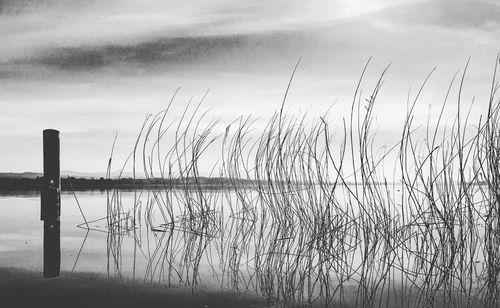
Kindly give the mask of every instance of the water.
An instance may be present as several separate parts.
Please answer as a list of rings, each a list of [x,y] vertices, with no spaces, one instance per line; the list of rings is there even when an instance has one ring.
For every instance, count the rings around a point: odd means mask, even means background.
[[[41,271],[43,267],[43,223],[40,219],[40,197],[37,192],[27,193],[21,193],[11,192],[0,196],[0,207],[2,215],[0,217],[0,267],[12,267],[34,271]],[[76,227],[84,221],[72,194],[66,192],[61,195],[62,208],[61,213],[61,270],[66,272],[74,270],[84,272],[106,273],[106,234],[98,232],[89,232],[83,248],[81,247],[88,231]],[[106,192],[88,192],[78,192],[78,198],[87,219],[98,219],[106,216]],[[76,263],[79,249],[82,248],[80,257]]]
[[[260,297],[274,302],[301,303],[316,301],[326,306],[334,302],[355,302],[361,305],[391,304],[397,306],[409,298],[433,302],[453,290],[459,300],[446,300],[456,303],[465,298],[481,298],[487,270],[484,263],[485,231],[478,213],[474,213],[475,227],[469,227],[467,212],[459,207],[450,212],[457,221],[452,231],[424,206],[405,221],[401,215],[403,207],[395,206],[402,195],[393,191],[382,199],[370,200],[370,195],[358,199],[366,209],[356,208],[346,195],[346,188],[339,188],[331,200],[324,191],[314,187],[278,195],[260,193],[250,190],[200,190],[187,188],[183,190],[87,191],[61,194],[61,272],[70,274],[91,273],[113,279],[161,284],[168,287],[192,291],[225,291]],[[11,267],[41,273],[43,262],[43,223],[40,219],[40,196],[37,192],[13,193],[0,194],[0,268]],[[455,240],[463,240],[464,245],[454,244]],[[383,202],[388,208],[381,208],[377,202]],[[405,209],[409,214],[417,209]]]
[[[210,263],[216,252],[207,252],[198,261],[186,256],[186,248],[198,249],[194,238],[197,234],[185,235],[180,225],[173,229],[171,235],[169,227],[162,225],[161,215],[151,202],[155,199],[150,191],[77,191],[75,196],[71,193],[65,192],[61,193],[61,272],[70,272],[94,273],[127,280],[134,279],[166,283],[172,286],[196,287],[192,284],[202,283],[204,288],[216,288],[220,285]],[[43,223],[40,219],[40,195],[36,192],[11,192],[0,195],[0,267],[11,267],[38,272],[43,270]],[[108,206],[121,206],[116,216],[111,216],[111,223],[106,218],[109,210]],[[180,208],[181,204],[176,202],[175,218],[179,223],[183,218]],[[167,278],[165,261],[172,261],[176,264],[171,264],[171,276]],[[132,215],[135,203],[137,207],[136,229],[132,227],[134,221]],[[198,281],[198,277],[206,277],[203,281]],[[170,255],[175,249],[175,256]],[[199,262],[196,266],[192,262]]]
[[[300,248],[292,237],[294,230],[277,232],[269,218],[263,216],[256,208],[255,195],[237,196],[235,191],[204,191],[202,196],[195,194],[188,196],[182,191],[166,193],[145,190],[141,191],[77,191],[76,196],[64,191],[61,196],[61,273],[93,273],[115,279],[143,281],[158,283],[171,287],[192,290],[213,290],[236,291],[242,294],[255,295],[263,292],[274,293],[274,290],[262,290],[261,285],[276,283],[278,277],[272,277],[279,266],[289,267],[292,261],[297,259],[299,269],[284,276],[297,275],[308,271],[309,262],[316,262],[317,257],[313,255],[300,259],[289,258]],[[23,193],[12,192],[0,195],[0,267],[12,267],[41,273],[43,266],[43,223],[40,219],[40,196],[37,192]],[[313,292],[316,287],[311,285],[308,292]],[[288,250],[289,256],[285,255],[281,250]],[[247,204],[242,203],[245,198],[249,199]],[[279,272],[288,273],[283,267]],[[204,204],[196,203],[204,199]],[[268,293],[269,298],[276,296]]]

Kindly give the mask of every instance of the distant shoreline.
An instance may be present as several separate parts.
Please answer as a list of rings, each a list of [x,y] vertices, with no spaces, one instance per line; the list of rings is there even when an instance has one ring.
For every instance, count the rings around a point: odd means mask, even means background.
[[[172,179],[152,178],[154,179],[132,178],[109,179],[101,178],[61,177],[61,191],[82,190],[97,190],[120,189],[136,189],[159,188],[165,187],[172,188],[179,188],[187,186],[198,186],[209,189],[228,189],[234,186],[230,179],[224,178],[214,178],[204,177],[196,178]],[[43,177],[27,178],[20,178],[0,177],[0,191],[38,191],[42,189],[43,181]],[[253,183],[249,180],[238,180],[238,185],[243,186],[249,186]]]
[[[257,181],[246,179],[234,179],[219,177],[195,177],[166,179],[160,178],[115,178],[107,179],[102,177],[98,178],[65,176],[61,178],[61,191],[67,191],[98,190],[102,191],[112,189],[149,189],[168,188],[175,189],[191,187],[200,187],[204,189],[232,189],[236,187],[243,188],[251,188],[259,185]],[[41,191],[43,183],[43,176],[29,177],[15,176],[17,177],[9,177],[0,173],[0,192],[19,191]],[[349,186],[364,185],[361,183],[357,183],[348,182],[346,183],[337,183],[338,186]],[[371,183],[373,185],[387,185],[391,186],[396,184],[392,182]],[[478,185],[485,185],[483,182]]]

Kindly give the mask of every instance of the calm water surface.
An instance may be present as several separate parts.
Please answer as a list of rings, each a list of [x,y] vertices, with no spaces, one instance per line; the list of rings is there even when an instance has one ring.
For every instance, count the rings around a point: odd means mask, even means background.
[[[218,250],[206,248],[212,238],[206,235],[212,231],[210,225],[197,225],[188,232],[177,224],[175,230],[161,224],[165,222],[156,200],[158,196],[146,191],[121,191],[117,192],[95,191],[77,191],[75,196],[69,192],[62,192],[61,197],[61,272],[80,272],[101,274],[116,278],[135,279],[158,282],[176,286],[214,288],[220,287],[222,279],[217,272],[224,271],[228,264],[218,258]],[[43,223],[40,219],[40,196],[38,192],[12,192],[0,194],[0,267],[12,267],[39,272],[43,271]],[[173,207],[175,219],[179,222],[183,220],[182,203],[176,200]],[[109,228],[107,219],[108,206],[119,207],[112,219],[111,225],[116,227]],[[134,203],[137,210],[135,230],[132,226]],[[201,236],[192,230],[202,230]],[[89,231],[84,221],[88,221]]]
[[[432,277],[439,284],[448,267],[438,267],[421,256],[441,258],[446,266],[449,237],[454,235],[475,244],[485,231],[480,218],[475,218],[474,234],[462,233],[462,225],[456,225],[456,231],[445,233],[448,229],[435,218],[426,230],[420,222],[426,222],[427,216],[422,215],[403,222],[397,202],[393,201],[387,211],[375,206],[369,216],[349,207],[342,189],[334,196],[339,199],[325,207],[330,199],[315,199],[299,191],[279,197],[280,205],[273,207],[276,201],[271,194],[258,196],[254,191],[239,195],[234,191],[143,191],[80,191],[75,193],[64,192],[61,196],[61,272],[94,273],[114,278],[157,282],[165,285],[190,289],[220,289],[259,295],[271,300],[287,295],[298,303],[321,298],[326,304],[339,299],[338,287],[340,280],[346,291],[361,282],[364,290],[379,294],[382,301],[389,287],[381,290],[379,282],[391,280],[391,292],[404,289],[409,291],[394,293],[404,298],[416,290],[411,286],[420,284],[432,290],[436,286],[424,284]],[[41,273],[43,268],[43,223],[40,219],[40,197],[37,192],[25,193],[11,193],[0,194],[0,267],[12,267]],[[486,271],[481,247],[478,243],[475,250],[460,251],[462,258],[453,258],[457,269],[466,263],[471,269],[450,280],[452,289],[469,283],[467,296],[480,291]],[[381,237],[365,241],[376,232],[396,235],[387,239]],[[353,291],[350,295],[369,299],[371,295]],[[400,200],[397,190],[392,200]],[[297,204],[301,206],[286,208],[287,204]],[[361,258],[364,252],[370,258]]]
[[[40,219],[40,197],[37,192],[27,193],[5,193],[0,196],[0,267],[13,267],[37,271],[41,271],[43,267],[43,223]],[[61,197],[61,271],[74,271],[105,273],[107,266],[106,240],[107,234],[100,232],[88,232],[84,229],[76,227],[84,221],[73,194],[64,192]],[[88,220],[96,220],[106,216],[106,192],[93,191],[91,192],[77,192],[78,199]],[[105,224],[96,223],[95,226],[104,228]],[[81,253],[77,263],[78,252],[81,248]]]

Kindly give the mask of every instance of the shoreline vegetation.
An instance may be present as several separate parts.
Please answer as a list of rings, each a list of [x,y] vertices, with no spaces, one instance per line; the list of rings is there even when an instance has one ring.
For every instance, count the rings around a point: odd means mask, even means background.
[[[396,142],[380,149],[377,145],[375,108],[388,67],[380,75],[371,91],[363,91],[368,61],[364,67],[354,93],[349,115],[335,122],[330,108],[320,117],[287,113],[285,103],[297,66],[293,71],[280,108],[259,128],[251,116],[239,118],[227,126],[224,133],[215,128],[220,122],[199,109],[204,97],[196,106],[188,105],[180,116],[172,117],[170,108],[177,91],[163,111],[145,117],[134,146],[121,170],[154,179],[159,175],[166,180],[178,180],[185,185],[179,190],[160,188],[147,194],[134,196],[134,200],[125,205],[118,190],[109,195],[106,219],[109,237],[108,250],[118,276],[126,269],[138,278],[135,260],[144,256],[149,267],[144,275],[147,279],[163,281],[167,286],[176,281],[194,291],[203,286],[201,264],[209,264],[222,287],[237,292],[251,290],[275,307],[303,307],[315,304],[321,307],[387,307],[498,307],[500,302],[500,168],[500,84],[497,77],[500,54],[495,61],[490,93],[487,100],[482,100],[483,113],[477,119],[471,112],[474,101],[467,102],[463,94],[468,61],[463,71],[454,75],[444,93],[438,113],[421,124],[416,106],[434,70],[430,72],[417,89],[408,93],[406,113],[398,129],[400,136]],[[212,174],[231,180],[232,190],[207,191],[202,189],[200,171],[208,147],[217,147],[221,154]],[[122,269],[121,248],[125,238],[134,240],[134,264]],[[115,167],[113,163],[114,142],[108,164],[108,175]],[[240,179],[249,179],[253,190],[239,185]],[[354,282],[354,298],[345,290]],[[145,242],[141,236],[151,231],[147,238],[156,240]]]
[[[187,186],[195,188],[210,189],[226,189],[233,190],[236,184],[240,188],[254,188],[258,186],[258,182],[250,179],[239,178],[239,179],[219,177],[173,178],[169,179],[161,178],[135,178],[128,177],[124,178],[84,177],[68,176],[66,177],[61,177],[61,191],[71,191],[102,190],[100,191],[119,189],[127,190],[132,189],[142,190],[143,189],[173,189],[177,188],[181,189]],[[0,176],[0,192],[31,191],[41,191],[43,182],[43,176],[36,175],[36,177],[24,177],[19,173],[12,173],[12,176]],[[354,186],[359,184],[352,182],[343,182],[336,185]],[[318,183],[299,182],[294,185],[321,185]],[[388,183],[379,182],[381,183],[372,183],[372,185],[387,185]]]
[[[108,179],[102,177],[98,178],[68,177],[61,177],[61,191],[67,191],[98,190],[121,189],[138,189],[159,188],[163,187],[170,188],[183,187],[186,185],[198,185],[206,189],[230,189],[232,186],[230,179],[217,177],[202,177],[194,179],[174,179],[152,178],[147,179],[143,178],[130,178]],[[43,176],[39,176],[34,178],[14,177],[0,177],[0,191],[36,191],[41,190],[43,181]],[[248,180],[242,179],[238,182],[242,187],[246,186],[250,187],[253,183]]]
[[[251,188],[257,186],[257,182],[247,179],[235,179],[220,177],[206,177],[175,179],[153,178],[124,178],[108,179],[101,177],[97,178],[79,177],[61,177],[61,191],[86,191],[99,190],[101,191],[119,189],[128,190],[157,189],[161,188],[172,189],[183,189],[186,185],[194,188],[211,189],[217,190],[222,189],[234,190],[235,184],[240,188]],[[0,192],[40,191],[42,188],[43,176],[38,176],[34,178],[20,177],[0,177]],[[337,183],[337,185],[344,186],[354,186],[362,184],[351,182]],[[297,185],[322,185],[319,183],[306,183],[294,183]],[[372,185],[382,186],[395,183],[372,183]],[[470,183],[473,185],[480,186],[487,185],[487,183]]]

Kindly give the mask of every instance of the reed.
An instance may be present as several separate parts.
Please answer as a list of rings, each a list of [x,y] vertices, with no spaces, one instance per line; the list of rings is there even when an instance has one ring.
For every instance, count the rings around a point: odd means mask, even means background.
[[[312,119],[307,115],[296,116],[285,112],[284,107],[291,79],[282,105],[259,132],[252,117],[242,117],[229,124],[222,134],[216,134],[220,122],[201,109],[204,98],[195,106],[191,100],[179,118],[170,114],[175,94],[166,109],[145,119],[130,156],[122,169],[131,168],[135,175],[138,169],[151,181],[163,180],[163,184],[137,194],[131,207],[123,206],[118,189],[109,193],[107,214],[109,271],[122,272],[120,250],[125,236],[134,239],[134,278],[137,258],[143,258],[147,265],[143,275],[146,281],[158,281],[170,286],[183,286],[197,292],[209,286],[208,281],[214,281],[225,291],[263,296],[269,306],[374,307],[492,307],[500,305],[500,169],[500,104],[495,66],[487,113],[474,126],[470,122],[470,112],[462,98],[467,66],[461,75],[454,76],[445,94],[438,119],[423,126],[415,125],[415,107],[432,74],[426,78],[415,95],[409,94],[406,117],[402,124],[400,139],[388,148],[377,149],[373,127],[376,104],[387,70],[383,71],[368,96],[362,89],[367,62],[355,91],[349,116],[343,120],[343,130],[332,131],[330,110],[320,117]],[[200,163],[206,164],[206,151],[217,147],[220,154],[211,175],[227,179],[218,189],[207,189],[200,174]],[[451,94],[456,94],[456,116],[450,127],[444,123],[444,109],[450,108]],[[395,166],[392,177],[385,174],[386,166]]]

